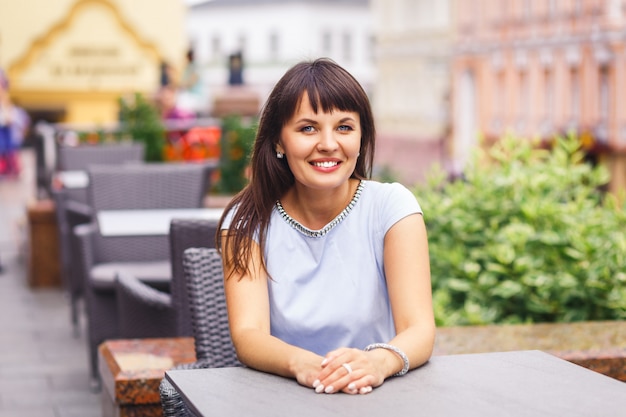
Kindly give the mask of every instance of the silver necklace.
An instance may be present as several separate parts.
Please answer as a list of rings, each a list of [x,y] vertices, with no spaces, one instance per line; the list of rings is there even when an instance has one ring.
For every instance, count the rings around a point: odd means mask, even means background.
[[[276,202],[276,208],[281,216],[291,227],[307,237],[319,238],[327,234],[331,230],[345,219],[357,202],[364,187],[364,181],[361,180],[352,198],[346,207],[329,223],[323,228],[319,230],[313,230],[306,227],[296,220],[291,217],[284,209],[279,199]]]

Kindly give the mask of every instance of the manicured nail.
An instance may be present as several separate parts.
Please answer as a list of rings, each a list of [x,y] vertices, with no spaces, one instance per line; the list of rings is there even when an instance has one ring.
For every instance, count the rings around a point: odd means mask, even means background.
[[[356,391],[356,385],[354,383],[350,383],[348,386],[348,390],[353,393],[357,392]]]
[[[327,386],[324,390],[325,393],[332,393],[334,391],[334,387],[331,385],[329,386]]]
[[[324,358],[321,364],[321,366],[327,365],[325,364],[328,362],[328,358]]]
[[[321,384],[319,384],[316,388],[315,386],[315,391],[316,393],[320,393],[324,392],[324,386]]]
[[[371,386],[365,386],[367,387],[362,387],[359,392],[361,393],[359,394],[366,394],[370,392],[371,392],[372,388]]]

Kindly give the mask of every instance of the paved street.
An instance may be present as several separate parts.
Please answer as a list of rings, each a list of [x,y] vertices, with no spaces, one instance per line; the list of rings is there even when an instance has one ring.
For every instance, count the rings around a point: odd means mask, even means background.
[[[35,199],[35,188],[34,155],[31,149],[22,151],[22,173],[19,179],[0,178],[0,260],[4,269],[0,276],[0,386],[0,417],[89,417],[101,415],[100,394],[90,392],[86,342],[84,330],[77,338],[73,334],[68,301],[62,289],[31,289],[28,284],[28,265],[27,244],[28,228],[26,212],[27,203]]]

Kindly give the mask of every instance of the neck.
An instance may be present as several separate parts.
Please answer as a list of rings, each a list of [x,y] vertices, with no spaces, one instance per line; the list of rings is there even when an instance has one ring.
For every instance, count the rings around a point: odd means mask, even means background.
[[[360,181],[355,179],[351,179],[335,189],[331,191],[326,190],[322,191],[318,190],[305,189],[297,186],[292,187],[281,200],[284,209],[291,217],[299,222],[306,227],[314,230],[318,230],[324,227],[345,209],[352,199]]]

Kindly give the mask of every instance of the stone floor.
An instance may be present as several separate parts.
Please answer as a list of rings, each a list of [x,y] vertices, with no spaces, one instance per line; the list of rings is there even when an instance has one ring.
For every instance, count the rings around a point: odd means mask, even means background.
[[[4,269],[0,276],[0,377],[0,417],[89,417],[101,415],[100,394],[90,391],[86,340],[84,331],[75,337],[71,324],[68,299],[60,288],[44,289],[31,289],[27,279],[28,265],[26,253],[27,237],[26,205],[35,198],[34,155],[29,148],[21,153],[22,171],[19,179],[0,178],[0,261]]]

